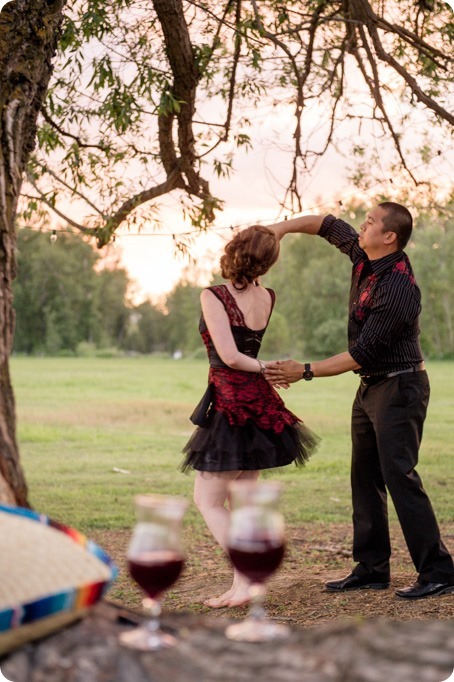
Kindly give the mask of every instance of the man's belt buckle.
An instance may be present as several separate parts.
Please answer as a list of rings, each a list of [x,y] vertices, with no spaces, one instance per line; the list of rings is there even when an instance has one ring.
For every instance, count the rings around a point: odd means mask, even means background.
[[[367,386],[373,385],[387,378],[387,375],[366,375],[360,377],[360,381],[362,385]]]

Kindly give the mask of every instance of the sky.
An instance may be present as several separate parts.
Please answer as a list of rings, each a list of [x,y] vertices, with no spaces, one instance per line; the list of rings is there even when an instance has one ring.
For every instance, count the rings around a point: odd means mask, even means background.
[[[161,226],[145,225],[138,236],[119,230],[115,243],[123,265],[134,282],[134,300],[139,301],[148,298],[158,304],[183,276],[203,286],[208,284],[212,271],[216,268],[224,246],[232,234],[230,226],[245,226],[260,222],[268,224],[286,217],[280,210],[279,202],[288,183],[292,159],[293,140],[294,122],[294,106],[283,103],[269,109],[259,107],[248,115],[254,124],[248,132],[252,139],[252,150],[241,148],[236,151],[233,164],[234,172],[228,180],[208,177],[211,193],[224,201],[224,208],[208,232],[194,236],[191,252],[195,262],[182,257],[176,250],[173,235],[178,239],[178,233],[195,232],[191,225],[185,222],[171,198],[165,198],[160,212]],[[348,179],[349,162],[331,147],[309,175],[303,178],[304,193],[303,204],[308,213],[335,213],[340,199],[346,201],[358,193]],[[384,143],[364,121],[359,131],[357,122],[344,120],[339,135],[353,143],[372,146],[380,157],[391,159],[385,148],[376,148]],[[315,104],[305,109],[304,127],[313,137],[313,144],[323,149],[325,136],[321,121],[326,119],[322,105]],[[451,185],[454,171],[454,153],[449,159],[435,159],[423,172],[433,176],[440,187]],[[415,149],[421,142],[421,131],[427,128],[427,112],[413,107],[413,117],[406,134],[412,136],[410,141]],[[401,116],[404,106],[398,97],[391,97],[386,106],[391,115]],[[383,170],[383,187],[373,187],[372,195],[380,189],[386,192],[389,179]],[[364,94],[359,83],[356,98],[361,102]],[[447,149],[442,139],[438,141],[439,149]],[[401,178],[394,176],[395,188]]]
[[[291,168],[291,153],[285,153],[284,148],[291,149],[294,126],[294,107],[280,105],[263,115],[259,110],[250,112],[249,118],[254,119],[252,150],[238,149],[234,159],[234,172],[230,178],[219,180],[215,177],[208,177],[212,193],[224,201],[224,210],[220,212],[211,229],[194,237],[191,249],[192,260],[183,257],[176,250],[173,235],[194,231],[190,224],[186,223],[170,197],[164,198],[160,214],[161,224],[144,224],[139,235],[121,228],[117,231],[114,245],[121,264],[126,268],[133,283],[132,292],[135,303],[149,297],[155,304],[164,298],[182,276],[201,285],[207,284],[213,270],[217,265],[225,243],[232,235],[230,226],[245,226],[259,222],[266,224],[282,219],[285,215],[279,211],[279,201],[287,185]],[[355,195],[355,188],[348,182],[347,161],[330,149],[309,176],[303,178],[305,191],[303,199],[306,212],[326,213],[336,212],[339,200],[346,200]],[[355,128],[341,130],[345,140],[358,138],[358,143],[379,144],[373,135],[360,137],[355,123]],[[321,126],[322,112],[313,111],[308,114],[306,109],[304,124],[316,130]],[[430,171],[437,174],[443,184],[442,176],[446,175],[449,183],[454,173],[454,155],[451,155],[451,170],[440,172],[441,163],[434,164]],[[401,114],[402,103],[395,99],[396,114]]]
[[[287,180],[289,158],[277,150],[271,151],[258,143],[252,152],[237,155],[235,175],[219,184],[212,180],[211,187],[214,194],[225,201],[224,210],[220,213],[211,229],[202,234],[194,234],[194,240],[191,246],[192,261],[182,257],[175,249],[174,234],[194,231],[190,224],[185,224],[174,206],[168,205],[160,211],[161,221],[160,227],[146,226],[140,235],[130,234],[124,231],[117,232],[115,244],[121,265],[125,267],[133,281],[133,298],[137,303],[147,298],[158,304],[182,277],[204,286],[208,284],[212,272],[217,266],[225,244],[232,236],[231,226],[245,226],[260,222],[267,224],[283,219],[284,214],[280,213],[277,198],[279,179]],[[357,193],[347,178],[346,161],[334,152],[328,152],[308,180],[303,202],[307,213],[335,213],[340,199],[346,201]],[[440,183],[451,184],[454,167],[454,151],[442,160],[436,159],[430,166],[430,174],[437,173]]]
[[[211,183],[212,191],[225,202],[224,210],[219,215],[209,232],[195,236],[190,250],[195,262],[182,257],[176,251],[172,234],[194,231],[190,224],[185,224],[175,209],[169,206],[161,209],[161,224],[158,232],[148,227],[138,236],[124,232],[117,233],[115,244],[122,264],[136,283],[134,296],[139,299],[147,297],[156,303],[173,288],[182,275],[203,285],[208,283],[212,270],[216,267],[225,244],[232,236],[231,226],[246,226],[257,222],[270,223],[283,218],[276,197],[276,191],[266,167],[270,165],[278,176],[279,164],[282,175],[286,177],[288,169],[285,165],[285,159],[276,154],[277,164],[273,162],[272,153],[259,146],[246,156],[239,155],[236,165],[237,170],[230,180],[224,180],[218,188],[215,182]],[[348,193],[352,191],[346,180],[342,160],[327,157],[318,171],[319,182],[314,182],[305,199],[307,203],[316,205],[320,200],[320,196],[337,195],[336,187]]]
[[[212,193],[224,201],[224,210],[218,213],[216,221],[206,234],[197,234],[189,223],[185,224],[180,212],[171,197],[163,198],[159,227],[150,225],[143,228],[139,236],[123,230],[118,231],[115,244],[122,263],[135,283],[134,298],[138,300],[148,297],[154,302],[161,300],[175,285],[183,275],[201,285],[206,285],[214,268],[218,263],[225,244],[232,236],[231,226],[245,226],[260,222],[267,224],[284,219],[284,214],[280,213],[279,201],[287,184],[291,167],[292,153],[284,150],[292,148],[292,138],[294,127],[294,115],[293,106],[279,106],[266,115],[258,114],[251,133],[253,144],[251,150],[240,149],[236,152],[234,160],[234,173],[227,179],[208,178]],[[347,181],[346,161],[333,150],[329,150],[312,173],[303,179],[305,188],[304,207],[309,209],[322,203],[340,199],[355,193],[355,188]],[[179,232],[194,232],[194,241],[191,247],[191,253],[196,262],[183,258],[176,252],[173,234],[177,236]],[[323,211],[327,213],[335,210],[335,204],[328,205],[312,212]],[[310,124],[317,125],[317,115],[314,111]]]

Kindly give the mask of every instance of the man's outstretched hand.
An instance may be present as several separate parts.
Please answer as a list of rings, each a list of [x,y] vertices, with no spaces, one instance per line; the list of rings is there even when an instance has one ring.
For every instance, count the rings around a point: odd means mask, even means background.
[[[266,369],[264,373],[265,378],[274,386],[287,388],[289,384],[299,381],[302,378],[304,370],[304,365],[296,361],[290,359],[288,360],[281,360],[270,362],[266,362]]]

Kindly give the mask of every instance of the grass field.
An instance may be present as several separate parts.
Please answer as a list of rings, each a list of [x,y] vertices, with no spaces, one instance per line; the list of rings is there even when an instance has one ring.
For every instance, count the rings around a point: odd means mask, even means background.
[[[102,359],[12,358],[12,372],[17,404],[19,444],[33,507],[87,534],[107,550],[120,568],[120,575],[109,593],[109,598],[125,606],[138,607],[142,596],[128,574],[124,559],[134,519],[133,496],[141,491],[178,494],[192,500],[193,474],[185,475],[179,471],[182,448],[193,429],[188,417],[206,387],[207,366],[204,361],[149,358]],[[267,605],[270,615],[295,625],[318,625],[340,618],[354,622],[365,617],[412,618],[454,618],[454,599],[423,600],[415,607],[395,598],[392,591],[339,595],[327,599],[323,581],[350,571],[351,516],[349,474],[350,445],[349,422],[351,405],[358,381],[353,374],[294,385],[283,395],[289,407],[323,438],[319,450],[304,469],[287,468],[267,475],[285,482],[282,504],[289,542],[285,561],[270,585]],[[454,534],[454,502],[453,489],[454,363],[429,363],[432,393],[419,470],[436,511],[444,537],[452,549]],[[185,517],[183,536],[188,558],[183,576],[166,596],[166,609],[204,611],[203,598],[221,593],[230,585],[231,568],[207,530],[193,503]],[[401,586],[415,579],[414,570],[392,509],[393,584]]]
[[[188,417],[206,386],[207,364],[203,361],[162,359],[145,357],[116,359],[14,357],[12,361],[12,374],[17,406],[19,444],[32,504],[37,509],[87,532],[93,529],[113,529],[130,527],[133,522],[133,495],[139,492],[159,492],[192,497],[193,476],[180,473],[181,450],[193,429]],[[320,449],[304,469],[286,468],[271,475],[285,482],[283,508],[288,524],[313,522],[350,522],[349,459],[350,455],[349,422],[351,405],[358,379],[352,374],[293,385],[283,396],[288,406],[322,437]],[[453,468],[454,438],[454,362],[431,362],[429,366],[432,392],[419,469],[440,521],[454,521]],[[195,529],[203,525],[198,514],[192,506],[187,517]],[[129,474],[115,473],[114,468],[128,470]]]

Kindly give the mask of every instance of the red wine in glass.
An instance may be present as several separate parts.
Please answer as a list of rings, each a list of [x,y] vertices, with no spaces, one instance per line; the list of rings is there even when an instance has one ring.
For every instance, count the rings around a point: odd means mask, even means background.
[[[243,622],[231,624],[226,628],[225,634],[230,639],[238,641],[260,642],[277,640],[288,636],[290,630],[284,624],[272,622],[267,618],[264,603],[266,592],[266,581],[278,568],[284,556],[285,544],[284,519],[278,509],[278,504],[283,485],[278,482],[268,481],[237,480],[229,485],[230,500],[230,517],[227,543],[229,556],[233,565],[237,571],[246,577],[249,583],[249,594],[251,602],[251,608],[248,616]]]
[[[127,558],[130,575],[146,595],[142,607],[149,618],[140,626],[130,631],[121,632],[119,638],[121,644],[130,648],[143,651],[156,651],[176,644],[176,638],[162,630],[160,626],[161,607],[158,599],[179,577],[184,564],[184,553],[181,546],[181,529],[183,517],[188,505],[185,499],[174,496],[152,494],[136,495],[135,500],[137,519],[127,551]]]
[[[283,543],[277,544],[268,540],[262,540],[255,542],[248,542],[247,546],[239,547],[229,547],[228,551],[230,559],[237,570],[248,578],[251,583],[263,583],[268,577],[274,573],[281,563],[284,556],[284,552],[285,548]]]
[[[176,582],[180,575],[184,564],[184,559],[182,555],[173,551],[162,550],[158,551],[144,552],[128,559],[128,564],[130,575],[135,581],[150,598],[154,599]]]

